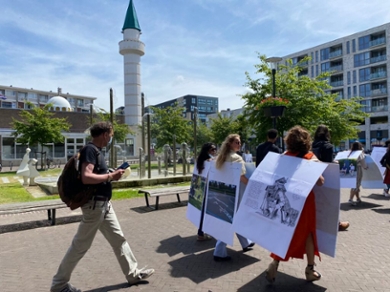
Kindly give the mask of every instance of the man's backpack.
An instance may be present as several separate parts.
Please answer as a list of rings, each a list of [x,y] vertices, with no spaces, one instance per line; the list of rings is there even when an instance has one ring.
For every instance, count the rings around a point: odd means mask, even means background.
[[[81,149],[79,152],[68,160],[57,182],[58,191],[61,199],[72,211],[80,207],[86,203],[91,199],[94,194],[96,190],[96,186],[92,185],[83,185],[81,178],[81,166],[79,162],[80,155]],[[89,144],[95,149],[96,153],[97,168],[95,165],[95,169],[98,168],[99,155],[100,153],[96,146]]]

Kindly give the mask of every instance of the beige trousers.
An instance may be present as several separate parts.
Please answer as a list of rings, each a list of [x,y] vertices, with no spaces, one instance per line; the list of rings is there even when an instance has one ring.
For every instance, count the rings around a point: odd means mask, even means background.
[[[112,247],[122,270],[127,280],[130,281],[137,277],[139,271],[137,268],[137,261],[131,250],[131,249],[124,236],[116,216],[110,202],[96,201],[91,200],[82,207],[83,216],[77,232],[73,239],[72,243],[64,257],[59,267],[57,272],[52,281],[51,292],[61,291],[66,286],[70,280],[71,274],[78,263],[91,246],[96,234],[99,229]]]

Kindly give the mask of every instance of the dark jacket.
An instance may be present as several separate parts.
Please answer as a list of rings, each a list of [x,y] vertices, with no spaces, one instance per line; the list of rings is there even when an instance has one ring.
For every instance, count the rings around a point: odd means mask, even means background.
[[[332,162],[333,160],[333,145],[328,141],[321,140],[317,140],[312,143],[312,150],[319,160],[323,162]]]
[[[279,147],[274,144],[274,143],[268,141],[258,145],[256,149],[256,167],[260,164],[263,159],[264,159],[268,152],[274,152],[280,154],[281,151],[280,151]]]

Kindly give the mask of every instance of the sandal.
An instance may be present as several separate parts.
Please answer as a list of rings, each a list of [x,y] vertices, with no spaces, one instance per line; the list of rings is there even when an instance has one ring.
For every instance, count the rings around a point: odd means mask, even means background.
[[[315,281],[320,280],[321,276],[321,274],[317,271],[314,269],[314,265],[308,265],[305,270],[306,280],[311,282]]]
[[[266,271],[266,277],[267,281],[271,283],[275,282],[275,280],[278,268],[279,262],[280,261],[273,260],[269,265],[267,270]]]

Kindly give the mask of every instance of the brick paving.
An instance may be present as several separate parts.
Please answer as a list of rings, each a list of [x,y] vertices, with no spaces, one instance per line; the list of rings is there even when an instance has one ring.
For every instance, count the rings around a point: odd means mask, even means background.
[[[136,286],[128,287],[109,245],[99,232],[91,248],[75,269],[71,280],[72,284],[84,291],[94,292],[113,291],[213,291],[312,291],[316,292],[331,291],[376,291],[390,291],[390,278],[387,274],[390,269],[390,236],[389,227],[390,201],[381,195],[381,190],[362,190],[363,204],[354,208],[347,204],[348,190],[342,189],[341,219],[350,221],[351,225],[348,231],[339,232],[336,259],[323,255],[321,262],[317,261],[317,268],[324,276],[319,282],[307,283],[304,279],[305,262],[301,260],[292,260],[286,263],[281,263],[275,284],[270,285],[266,282],[264,272],[270,261],[269,252],[258,246],[246,253],[242,253],[237,238],[233,247],[229,247],[229,253],[233,258],[232,262],[218,263],[213,261],[212,254],[215,240],[196,242],[196,228],[187,220],[185,202],[180,205],[175,202],[175,196],[161,198],[161,210],[155,211],[146,210],[143,198],[115,201],[113,203],[124,232],[141,266],[147,265],[157,271],[148,281]],[[43,220],[46,212],[41,212],[0,216],[0,291],[5,292],[32,291],[48,291],[51,280],[77,229],[80,211],[58,210],[59,225],[47,226]],[[22,231],[8,232],[17,227],[21,227]]]

